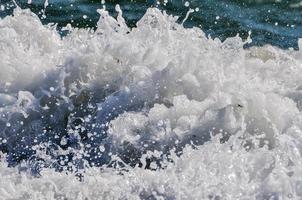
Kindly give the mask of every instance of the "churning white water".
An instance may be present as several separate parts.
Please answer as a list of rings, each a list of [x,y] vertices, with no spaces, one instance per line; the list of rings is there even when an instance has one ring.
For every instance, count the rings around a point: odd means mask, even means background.
[[[119,15],[115,20],[104,10],[98,10],[101,16],[96,31],[65,27],[69,34],[62,39],[53,25],[43,26],[37,16],[27,10],[16,9],[13,15],[0,20],[0,148],[2,152],[0,167],[0,199],[153,199],[243,199],[302,199],[302,51],[281,50],[271,46],[243,49],[244,42],[238,37],[230,38],[223,42],[207,38],[199,28],[187,29],[176,23],[176,18],[163,13],[155,8],[150,8],[134,29],[128,28],[117,5]],[[81,182],[74,174],[81,174]]]

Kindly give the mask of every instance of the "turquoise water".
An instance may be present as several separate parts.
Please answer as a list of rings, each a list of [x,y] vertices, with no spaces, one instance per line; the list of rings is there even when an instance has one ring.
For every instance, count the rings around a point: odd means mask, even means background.
[[[49,0],[49,4],[44,11],[44,1],[38,0],[32,0],[32,4],[28,4],[27,0],[16,0],[17,4],[23,8],[30,8],[33,12],[37,13],[45,24],[50,23],[57,23],[58,27],[62,27],[69,23],[76,27],[90,27],[95,28],[100,15],[95,11],[105,5],[112,15],[116,15],[114,8],[115,4],[120,4],[126,20],[129,25],[133,27],[137,21],[141,18],[149,7],[158,7],[170,14],[181,17],[178,19],[181,22],[190,8],[194,9],[198,8],[200,10],[191,14],[184,25],[187,27],[198,26],[211,37],[217,37],[223,40],[229,37],[232,37],[238,34],[243,38],[247,37],[250,30],[253,41],[252,45],[261,45],[270,44],[284,48],[288,48],[292,47],[297,49],[297,39],[302,37],[302,7],[300,1],[295,0],[291,1],[257,0],[227,0],[223,1],[219,0],[189,0],[187,6],[185,6],[186,1],[180,0],[167,1],[166,5],[163,1],[158,2],[154,0],[114,1],[107,1],[103,5],[101,1],[83,0],[74,1],[66,0],[59,1],[57,0]],[[8,9],[1,13],[0,16],[4,16],[11,13],[13,6],[12,1],[5,0],[1,0],[0,3]]]

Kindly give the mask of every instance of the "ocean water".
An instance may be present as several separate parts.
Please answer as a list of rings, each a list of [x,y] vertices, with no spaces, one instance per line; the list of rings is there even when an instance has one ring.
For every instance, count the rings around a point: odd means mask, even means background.
[[[88,28],[86,27],[96,28],[99,17],[97,10],[105,5],[107,10],[114,16],[116,16],[115,5],[118,3],[123,11],[123,16],[128,25],[132,28],[142,17],[148,8],[155,7],[165,11],[169,14],[180,17],[178,22],[182,22],[190,8],[197,11],[191,14],[184,24],[185,27],[199,27],[209,36],[213,38],[217,37],[222,40],[230,37],[234,37],[238,34],[245,39],[250,35],[253,39],[252,45],[262,46],[266,44],[270,44],[284,48],[298,48],[297,40],[302,37],[302,18],[301,14],[302,10],[302,4],[300,0],[226,0],[191,0],[187,1],[183,0],[163,0],[159,1],[155,0],[112,0],[108,1],[94,0],[28,0],[17,0],[15,1],[22,9],[29,8],[38,15],[44,24],[55,23],[60,27],[64,27],[69,23],[74,27]],[[1,0],[0,4],[5,6],[4,10],[0,15],[2,17],[12,13],[15,6],[12,0]]]
[[[302,199],[302,59],[301,24],[301,3],[292,1],[161,1],[113,1],[103,2],[81,1],[0,1],[0,200],[35,199],[199,199],[231,200],[236,199]]]

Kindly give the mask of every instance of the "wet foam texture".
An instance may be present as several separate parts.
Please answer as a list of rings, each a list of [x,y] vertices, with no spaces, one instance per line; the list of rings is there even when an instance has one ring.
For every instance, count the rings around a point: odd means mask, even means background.
[[[118,16],[115,20],[104,10],[99,10],[100,16],[97,31],[67,27],[68,35],[62,38],[56,30],[55,25],[42,25],[38,17],[28,10],[15,9],[13,16],[8,16],[0,20],[0,148],[2,160],[0,168],[0,198],[6,199],[221,199],[302,199],[302,114],[302,60],[301,51],[281,50],[272,46],[243,48],[245,43],[238,37],[230,38],[223,42],[216,39],[210,39],[198,28],[185,28],[176,22],[177,18],[151,7],[133,29],[128,28],[122,16],[122,12],[117,5]]]

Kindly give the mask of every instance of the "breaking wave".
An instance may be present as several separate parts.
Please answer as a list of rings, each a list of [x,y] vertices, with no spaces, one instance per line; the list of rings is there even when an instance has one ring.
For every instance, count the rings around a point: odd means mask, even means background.
[[[39,18],[28,10],[15,9],[14,14],[0,20],[0,148],[2,161],[0,168],[0,196],[4,199],[239,199],[302,199],[302,102],[302,56],[300,51],[282,50],[271,46],[242,48],[250,40],[244,41],[237,37],[223,41],[207,38],[199,28],[185,28],[176,22],[177,18],[151,7],[134,28],[130,29],[125,23],[118,5],[118,19],[111,17],[106,10],[99,10],[100,18],[96,30],[66,27],[67,36],[61,38],[54,25],[43,26]]]

